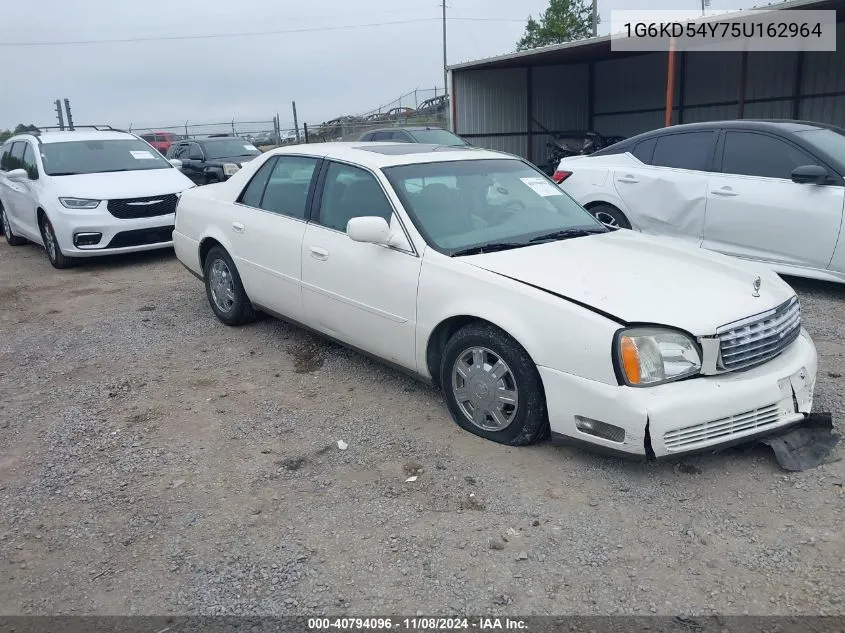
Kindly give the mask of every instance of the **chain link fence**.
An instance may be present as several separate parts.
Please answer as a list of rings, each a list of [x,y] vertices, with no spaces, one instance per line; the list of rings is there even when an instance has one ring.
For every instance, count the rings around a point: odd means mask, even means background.
[[[436,87],[431,89],[418,89],[403,95],[392,101],[372,110],[355,115],[348,115],[318,124],[306,123],[303,131],[304,141],[309,142],[344,141],[355,141],[368,131],[392,127],[413,126],[424,126],[448,128],[450,112],[448,98],[442,89]]]
[[[450,110],[447,96],[441,88],[434,87],[430,89],[418,89],[407,93],[372,110],[354,115],[345,115],[326,122],[299,124],[299,135],[293,122],[283,122],[274,117],[268,120],[256,121],[240,121],[234,120],[212,123],[203,123],[186,121],[182,124],[142,127],[131,124],[128,130],[151,141],[171,142],[191,138],[200,138],[218,135],[239,136],[264,149],[297,142],[355,141],[370,130],[401,126],[424,126],[448,128]]]

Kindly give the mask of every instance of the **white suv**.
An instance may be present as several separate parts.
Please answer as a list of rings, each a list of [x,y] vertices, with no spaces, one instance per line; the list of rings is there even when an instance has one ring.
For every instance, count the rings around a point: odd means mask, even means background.
[[[17,135],[4,142],[0,156],[0,212],[4,233],[9,244],[18,245],[30,241],[45,247],[52,266],[65,269],[77,258],[171,247],[177,195],[194,184],[146,142],[132,134],[113,130],[74,130]]]

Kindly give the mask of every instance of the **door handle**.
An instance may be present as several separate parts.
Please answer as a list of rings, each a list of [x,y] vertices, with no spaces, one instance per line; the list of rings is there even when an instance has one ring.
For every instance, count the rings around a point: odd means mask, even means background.
[[[629,175],[624,176],[618,179],[619,182],[628,183],[639,183],[639,180],[634,177],[635,176]]]
[[[325,249],[315,246],[311,246],[310,249],[311,257],[318,260],[323,261],[327,260],[329,256],[329,252]]]
[[[730,188],[732,187],[726,187],[728,186],[713,190],[713,195],[728,196],[736,196],[739,194]]]
[[[239,233],[243,233],[245,229],[245,227],[242,223],[238,222],[233,222],[232,224],[232,228],[235,232]]]

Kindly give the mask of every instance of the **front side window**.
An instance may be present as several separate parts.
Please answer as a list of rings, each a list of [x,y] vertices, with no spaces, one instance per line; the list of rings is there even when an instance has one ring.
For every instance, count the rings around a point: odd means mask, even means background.
[[[692,132],[667,135],[658,137],[651,161],[651,165],[691,170],[705,170],[709,167],[714,147],[715,132],[707,131],[705,132]]]
[[[21,160],[22,167],[27,173],[30,180],[38,180],[38,169],[34,151],[29,143],[24,143],[24,153]]]
[[[279,156],[268,178],[261,201],[259,205],[264,210],[299,219],[306,219],[308,196],[311,182],[319,160],[315,158],[292,156]]]
[[[379,183],[371,173],[358,167],[337,163],[331,163],[327,171],[319,212],[318,222],[325,227],[345,232],[350,219],[355,217],[370,216],[383,217],[389,224],[393,213],[392,207]]]
[[[55,176],[173,168],[164,157],[152,150],[148,144],[138,139],[116,139],[112,140],[97,140],[44,143],[40,146],[43,166],[46,174]]]
[[[548,239],[565,238],[549,236],[563,232],[573,237],[592,232],[605,232],[604,228],[585,210],[537,170],[517,159],[478,159],[386,167],[384,171],[415,224],[431,246],[450,255],[472,247],[524,246]]]
[[[722,172],[729,174],[743,175],[769,178],[790,179],[793,170],[799,166],[819,164],[815,160],[798,148],[780,139],[768,135],[750,132],[728,131],[725,136]]]
[[[204,160],[204,156],[199,144],[195,143],[190,143],[188,153],[188,158],[194,160]]]

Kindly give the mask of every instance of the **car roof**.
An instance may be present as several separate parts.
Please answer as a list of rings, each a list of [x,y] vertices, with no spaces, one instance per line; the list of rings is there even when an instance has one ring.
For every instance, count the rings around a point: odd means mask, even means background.
[[[484,149],[428,144],[418,144],[383,142],[330,142],[324,143],[290,145],[265,152],[270,155],[296,154],[350,162],[374,169],[399,165],[435,162],[445,162],[461,160],[490,159],[500,159],[523,160],[517,156]]]
[[[442,127],[434,126],[405,126],[401,127],[390,127],[380,128],[368,131],[368,133],[376,132],[389,131],[410,131],[408,132],[431,130],[436,130],[449,131]]]
[[[137,138],[132,134],[127,132],[113,131],[80,130],[78,131],[56,131],[46,132],[39,134],[26,134],[18,135],[8,140],[20,140],[24,139],[35,140],[44,144],[77,141],[108,140],[129,140]]]
[[[703,130],[707,130],[715,128],[730,129],[734,128],[776,131],[783,133],[790,133],[806,131],[816,129],[841,129],[836,126],[823,123],[799,120],[777,119],[734,119],[732,120],[718,120],[675,125],[645,132],[627,139],[623,143],[637,139],[669,133]]]

